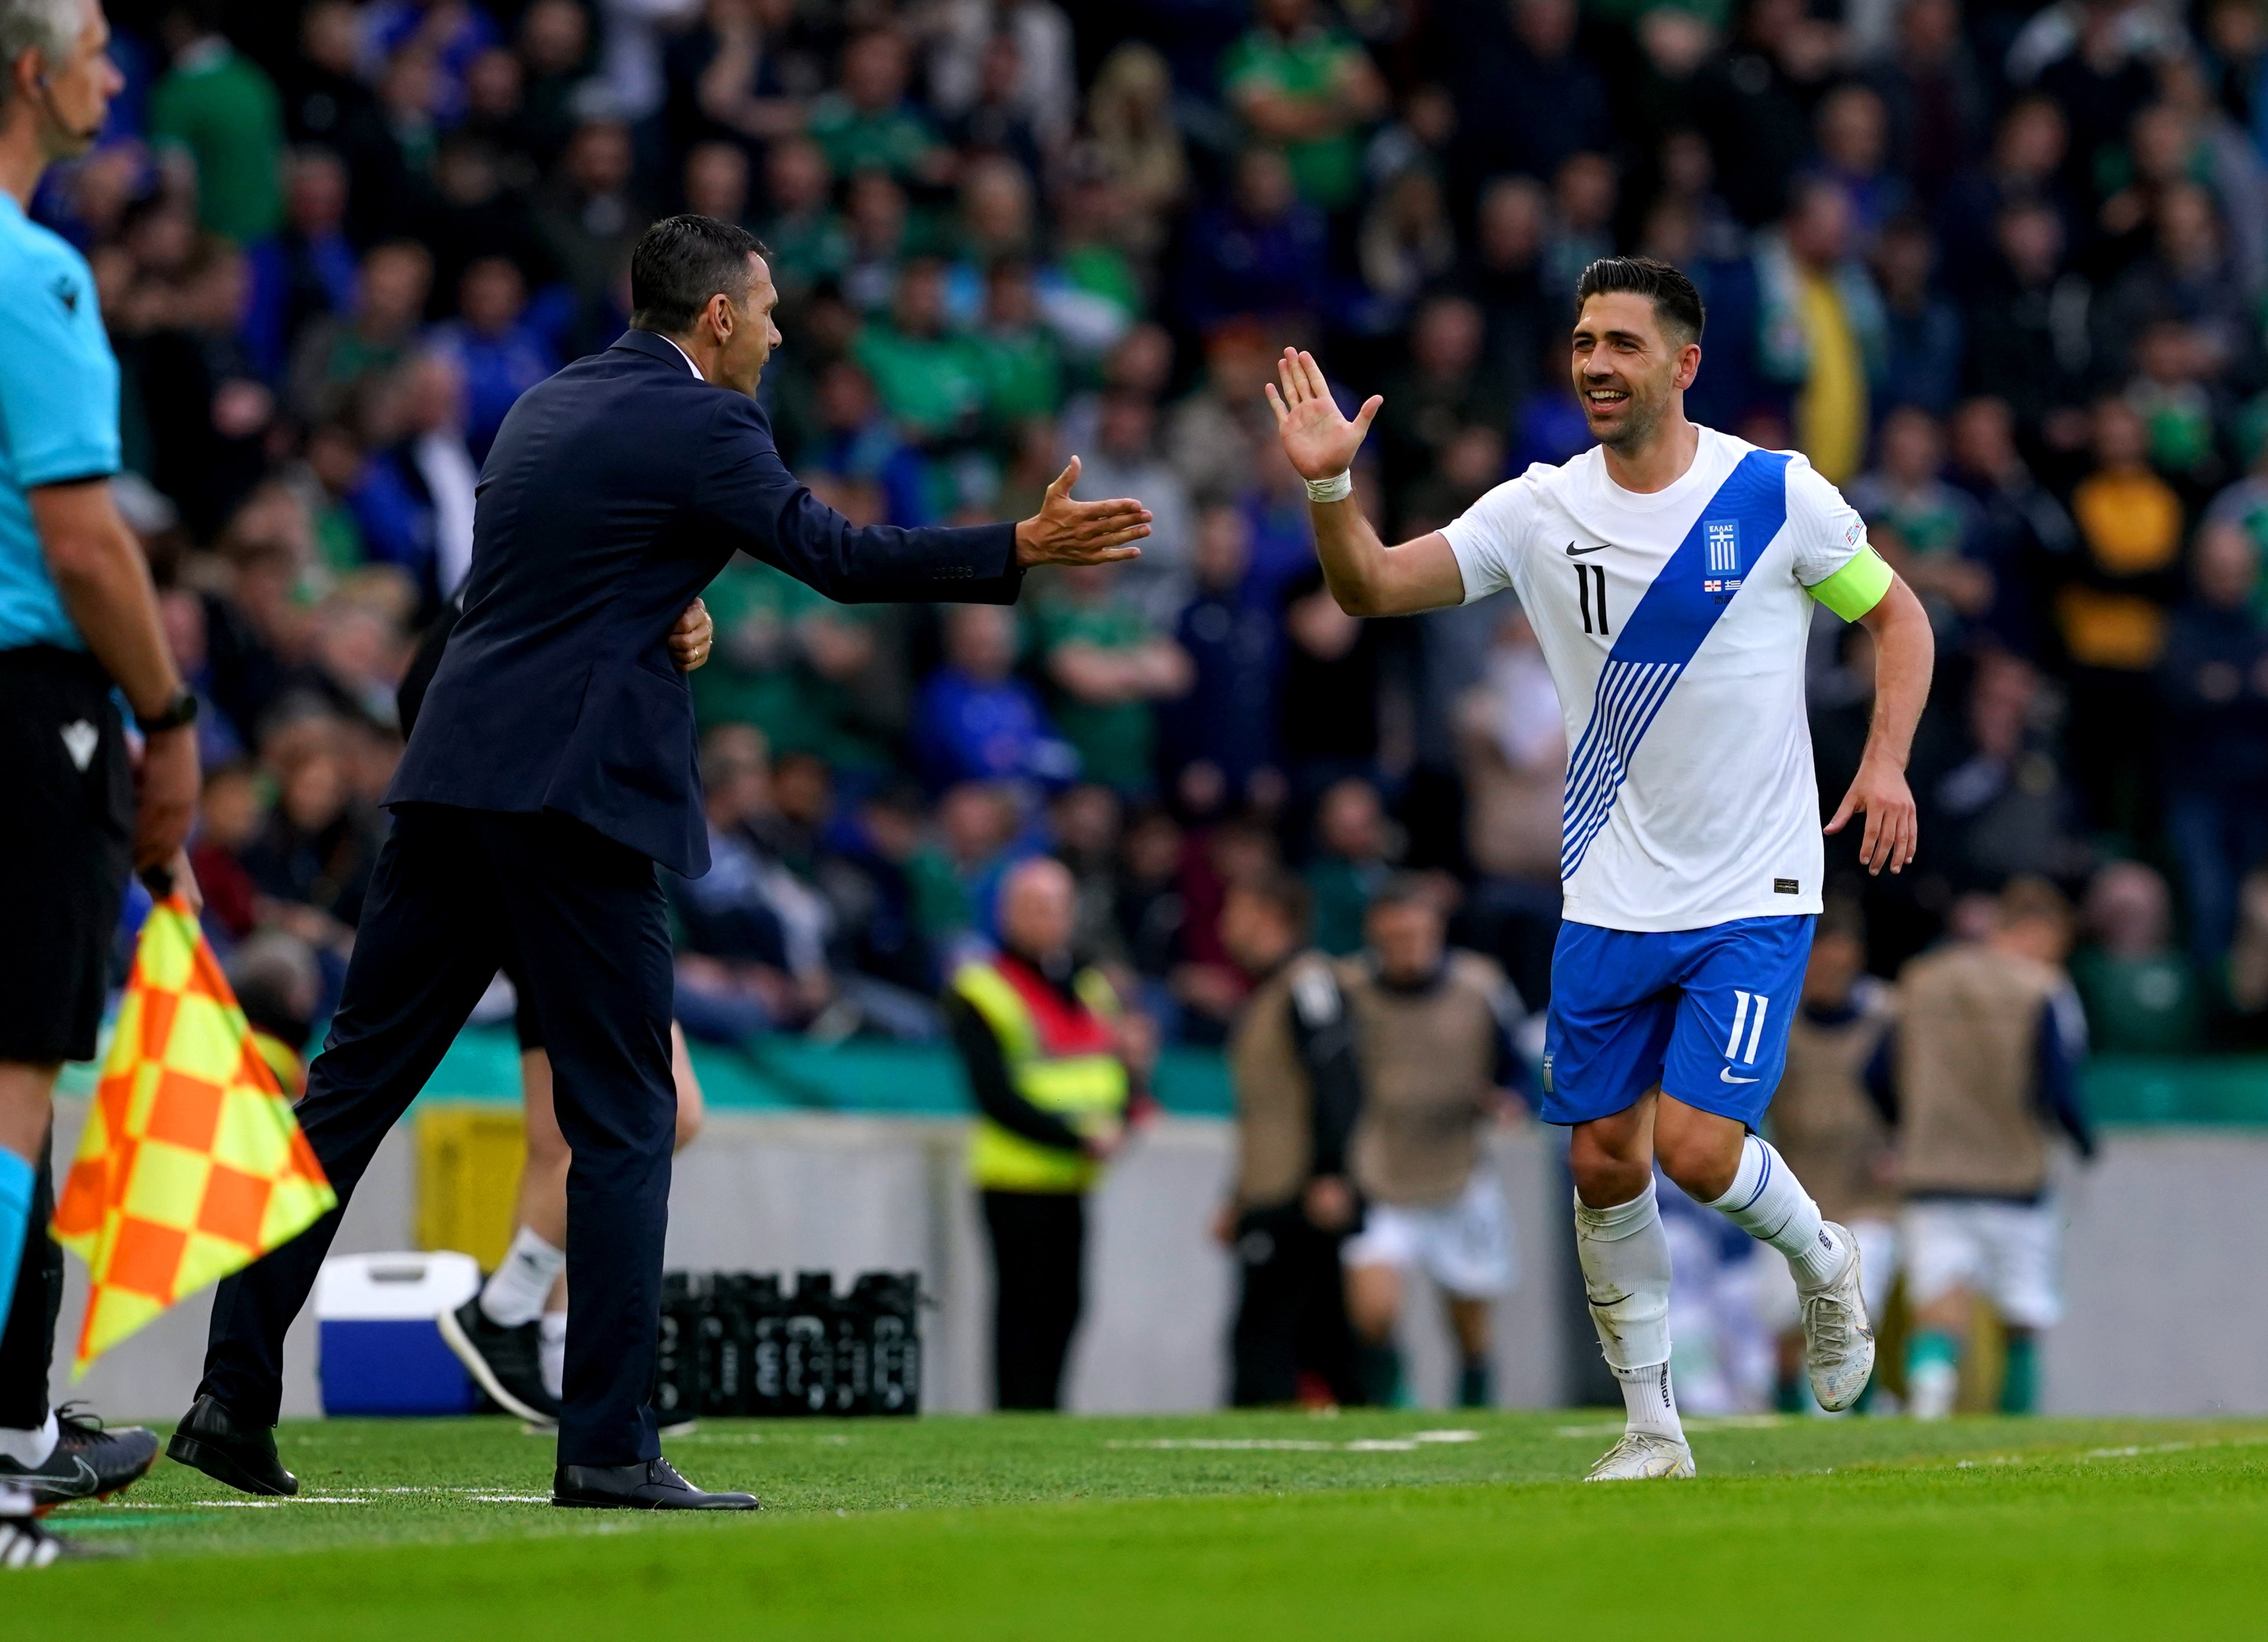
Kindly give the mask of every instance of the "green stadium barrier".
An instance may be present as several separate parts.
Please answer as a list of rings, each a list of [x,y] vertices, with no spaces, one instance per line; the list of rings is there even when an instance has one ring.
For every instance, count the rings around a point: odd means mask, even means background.
[[[828,1047],[782,1038],[741,1050],[695,1044],[692,1054],[711,1107],[725,1111],[836,1112],[876,1115],[955,1116],[972,1106],[958,1060],[944,1047],[854,1041]],[[2083,1069],[2083,1096],[2095,1121],[2116,1125],[2268,1126],[2268,1056],[2173,1058],[2100,1054]],[[506,1027],[473,1027],[461,1033],[429,1084],[426,1099],[518,1101],[518,1048]],[[1233,1107],[1224,1058],[1216,1051],[1182,1048],[1164,1051],[1153,1083],[1160,1104],[1173,1115],[1226,1118]],[[61,1091],[79,1096],[92,1092],[92,1066],[67,1068]]]
[[[761,1040],[744,1050],[694,1043],[691,1054],[711,1110],[836,1112],[871,1115],[958,1116],[974,1106],[957,1057],[943,1047],[855,1041],[823,1047],[793,1039]],[[426,1099],[519,1100],[518,1050],[508,1028],[473,1027],[460,1034],[427,1087]],[[1226,1117],[1233,1106],[1224,1059],[1217,1052],[1174,1049],[1163,1053],[1153,1084],[1160,1106],[1175,1115]]]

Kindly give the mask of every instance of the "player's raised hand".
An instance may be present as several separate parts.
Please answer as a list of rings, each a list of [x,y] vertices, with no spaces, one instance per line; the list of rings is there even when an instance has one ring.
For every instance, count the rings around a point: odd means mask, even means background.
[[[1323,374],[1309,352],[1286,348],[1278,362],[1278,383],[1264,387],[1288,460],[1304,479],[1325,480],[1348,470],[1383,401],[1380,395],[1367,399],[1351,422],[1342,414],[1329,390]]]
[[[1039,513],[1016,525],[1017,563],[1024,566],[1049,563],[1076,566],[1138,558],[1140,550],[1131,544],[1149,535],[1152,514],[1138,499],[1123,498],[1089,503],[1073,500],[1070,494],[1081,470],[1080,459],[1074,455],[1057,479],[1048,487]]]
[[[1879,876],[1886,866],[1895,876],[1913,859],[1918,841],[1917,808],[1904,772],[1893,760],[1870,755],[1863,758],[1857,775],[1836,813],[1823,829],[1830,835],[1840,832],[1855,813],[1863,812],[1866,819],[1859,848],[1859,861],[1872,876]]]

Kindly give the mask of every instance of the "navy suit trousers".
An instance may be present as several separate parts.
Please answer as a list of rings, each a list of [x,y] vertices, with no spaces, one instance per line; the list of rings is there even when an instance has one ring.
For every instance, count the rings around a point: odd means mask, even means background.
[[[568,1258],[573,1285],[558,1463],[611,1467],[644,1461],[660,1452],[649,1396],[654,1370],[675,1110],[669,1039],[674,978],[665,900],[652,861],[563,816],[513,814],[402,803],[379,859],[338,1010],[297,1116],[340,1198],[340,1209],[218,1287],[202,1393],[214,1394],[243,1421],[272,1424],[279,1414],[284,1333],[307,1298],[349,1198],[383,1138],[424,1085],[506,955],[514,950],[553,1063],[557,1117],[573,1155],[568,1186]]]

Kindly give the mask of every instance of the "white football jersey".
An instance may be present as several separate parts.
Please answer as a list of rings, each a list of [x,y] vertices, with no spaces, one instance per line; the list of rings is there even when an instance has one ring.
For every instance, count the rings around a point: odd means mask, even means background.
[[[1445,530],[1463,577],[1467,603],[1510,587],[1532,622],[1557,687],[1571,751],[1563,816],[1564,916],[1575,921],[1628,931],[1688,931],[1746,917],[1820,912],[1824,854],[1805,700],[1805,659],[1814,601],[1807,590],[1837,573],[1867,545],[1861,518],[1800,454],[1768,452],[1704,427],[1691,469],[1666,491],[1641,495],[1615,484],[1596,447],[1558,468],[1539,464],[1489,492]]]

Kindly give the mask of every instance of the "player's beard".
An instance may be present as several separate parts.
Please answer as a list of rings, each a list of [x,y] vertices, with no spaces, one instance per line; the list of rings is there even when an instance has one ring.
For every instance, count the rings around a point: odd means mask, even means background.
[[[1627,453],[1643,448],[1652,440],[1659,428],[1667,403],[1666,397],[1643,397],[1635,387],[1626,382],[1624,386],[1630,396],[1625,403],[1626,409],[1619,427],[1598,436],[1600,444]]]

